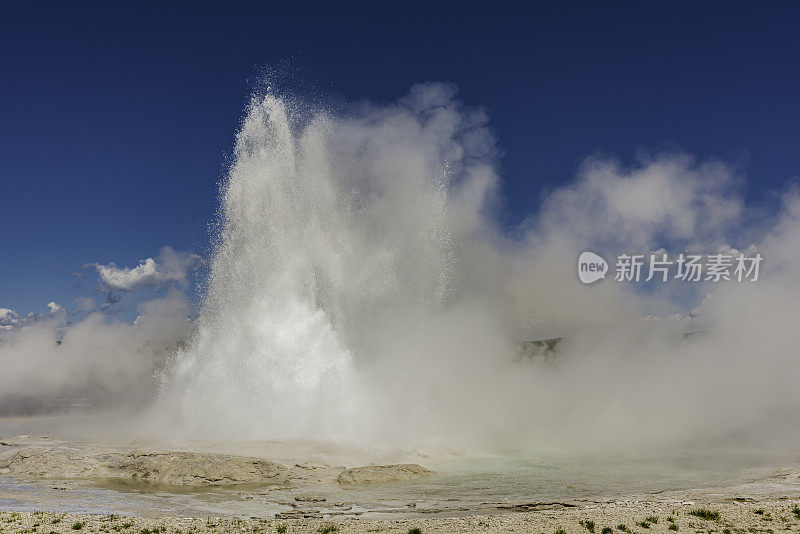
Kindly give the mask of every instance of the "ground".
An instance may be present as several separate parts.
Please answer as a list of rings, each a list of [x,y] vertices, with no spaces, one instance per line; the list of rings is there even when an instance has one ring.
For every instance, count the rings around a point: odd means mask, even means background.
[[[77,514],[0,512],[0,531],[4,533],[112,533],[131,534],[231,532],[266,533],[403,533],[447,533],[475,532],[484,533],[529,532],[544,534],[703,534],[776,534],[782,532],[800,532],[800,499],[783,499],[771,501],[744,501],[697,503],[689,501],[669,502],[621,501],[564,509],[444,518],[421,517],[395,520],[335,519],[303,519],[285,520],[160,517],[152,518],[106,515],[83,515]]]

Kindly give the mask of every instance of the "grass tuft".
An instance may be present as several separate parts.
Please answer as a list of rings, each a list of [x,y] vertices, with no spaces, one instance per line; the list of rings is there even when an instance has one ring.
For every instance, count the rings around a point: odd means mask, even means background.
[[[720,516],[719,512],[708,509],[702,508],[698,508],[689,512],[689,514],[704,520],[719,520]]]
[[[772,521],[772,517],[770,513],[765,511],[764,509],[756,509],[758,510],[754,510],[754,513],[761,516],[764,521]]]

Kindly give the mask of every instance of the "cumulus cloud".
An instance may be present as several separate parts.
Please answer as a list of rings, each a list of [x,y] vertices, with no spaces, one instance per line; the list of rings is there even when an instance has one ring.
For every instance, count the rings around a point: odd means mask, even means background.
[[[52,301],[47,304],[50,314],[66,313],[65,312],[67,311],[62,306]]]
[[[58,324],[65,323],[68,312],[65,308],[56,303],[51,301],[46,306],[49,312],[45,313],[30,312],[23,316],[19,315],[16,311],[10,309],[0,308],[0,334],[4,334],[1,339],[7,342],[13,338],[12,335],[16,332],[30,327],[42,322],[46,322],[52,324]]]
[[[17,313],[13,310],[5,308],[0,308],[0,330],[5,330],[7,331],[13,329],[19,321],[19,317]]]
[[[201,261],[200,255],[175,250],[168,246],[161,248],[157,261],[150,257],[143,260],[136,267],[128,268],[117,267],[113,262],[108,264],[93,264],[97,271],[100,283],[106,288],[110,290],[132,291],[146,287],[161,288],[174,283],[184,288],[188,282],[189,272],[197,267]]]
[[[148,258],[140,263],[137,267],[131,268],[119,268],[115,266],[113,262],[106,265],[97,264],[96,267],[101,282],[108,288],[130,291],[148,285],[152,285],[156,279],[156,262],[152,258]]]

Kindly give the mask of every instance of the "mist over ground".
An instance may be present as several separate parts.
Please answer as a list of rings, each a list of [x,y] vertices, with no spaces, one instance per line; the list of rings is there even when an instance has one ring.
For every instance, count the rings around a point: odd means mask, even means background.
[[[571,184],[545,193],[524,223],[510,230],[500,224],[503,201],[499,148],[485,111],[461,104],[452,85],[424,83],[393,104],[362,103],[334,112],[270,93],[254,96],[243,120],[228,175],[221,188],[220,227],[204,300],[194,323],[185,293],[186,273],[199,258],[167,249],[132,268],[95,265],[100,284],[111,292],[156,287],[164,294],[142,306],[134,324],[113,320],[99,309],[69,324],[60,305],[45,316],[28,320],[7,309],[0,316],[5,338],[0,348],[0,398],[31,399],[88,392],[95,409],[110,405],[139,409],[141,433],[156,432],[179,438],[320,439],[406,446],[454,446],[472,450],[533,449],[629,451],[659,447],[767,443],[780,447],[797,447],[800,403],[798,344],[793,326],[799,309],[800,199],[796,185],[779,192],[781,210],[769,213],[744,204],[741,190],[747,179],[737,162],[698,160],[678,149],[642,155],[636,162],[621,162],[604,154],[587,157]],[[764,259],[758,282],[631,284],[608,279],[588,287],[577,280],[577,256],[588,249],[610,260],[623,253],[760,253]],[[544,361],[520,358],[521,340],[562,337],[555,359]],[[685,340],[681,333],[702,332]]]
[[[164,247],[156,258],[148,258],[133,268],[120,268],[113,264],[92,264],[84,266],[87,271],[96,270],[97,282],[94,296],[77,297],[70,310],[53,301],[48,304],[49,313],[21,315],[10,308],[0,310],[0,416],[80,410],[137,409],[151,401],[157,391],[153,378],[154,371],[162,365],[168,353],[175,350],[191,333],[191,305],[185,293],[188,282],[187,274],[201,261],[198,256]],[[138,303],[136,319],[130,323],[116,316],[121,294],[146,288],[159,290],[155,297]]]

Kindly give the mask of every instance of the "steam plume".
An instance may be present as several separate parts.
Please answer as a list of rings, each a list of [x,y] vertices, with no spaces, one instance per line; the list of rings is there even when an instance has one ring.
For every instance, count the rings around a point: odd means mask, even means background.
[[[234,160],[223,188],[220,235],[197,333],[161,373],[162,393],[157,412],[188,434],[254,438],[335,438],[397,443],[449,442],[478,447],[541,446],[608,448],[696,443],[717,440],[798,437],[786,424],[800,413],[800,389],[795,385],[799,363],[792,325],[798,311],[797,265],[800,260],[800,202],[796,191],[786,192],[782,213],[753,223],[738,192],[743,178],[722,161],[698,161],[680,152],[649,155],[629,167],[603,156],[588,159],[574,182],[552,192],[522,227],[509,234],[496,223],[498,201],[497,148],[485,114],[459,104],[452,85],[419,85],[395,105],[363,105],[339,114],[315,110],[272,94],[253,99],[236,140]],[[654,251],[710,253],[730,249],[758,251],[767,259],[761,281],[749,285],[668,283],[653,290],[609,281],[590,287],[580,286],[574,272],[577,255],[588,248],[607,255]],[[554,365],[519,360],[519,342],[532,336],[565,336]],[[700,325],[707,334],[684,342],[677,334]]]

